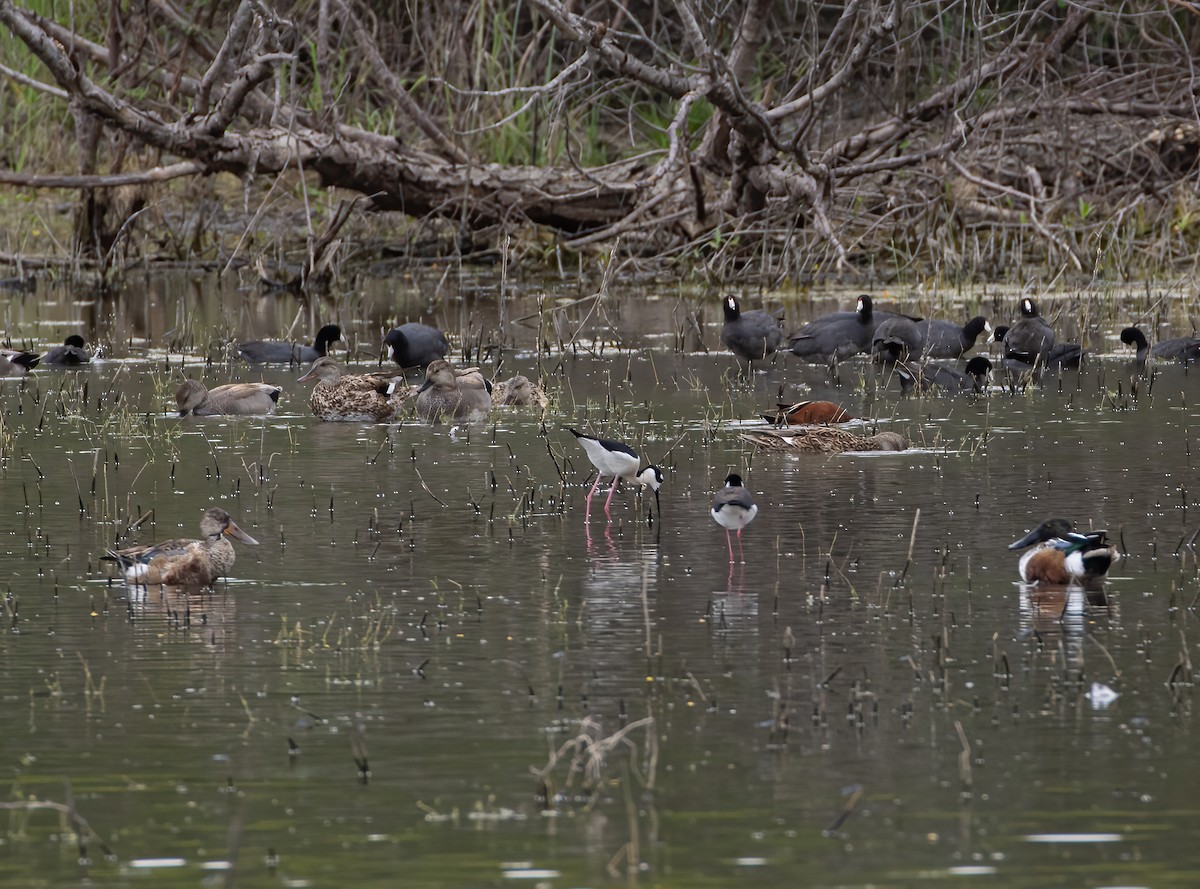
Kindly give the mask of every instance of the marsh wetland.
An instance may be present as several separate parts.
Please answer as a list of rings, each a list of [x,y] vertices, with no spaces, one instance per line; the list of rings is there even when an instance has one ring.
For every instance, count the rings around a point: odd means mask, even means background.
[[[785,354],[746,381],[718,342],[720,294],[665,291],[496,292],[495,282],[460,281],[444,299],[412,281],[375,281],[327,306],[167,274],[149,277],[103,300],[41,281],[37,292],[0,295],[5,331],[15,344],[44,347],[78,331],[104,351],[92,365],[0,382],[0,567],[6,611],[0,646],[1,760],[9,773],[0,880],[6,887],[255,885],[558,886],[1192,886],[1200,866],[1195,738],[1198,481],[1193,459],[1200,375],[1173,363],[1139,379],[1116,334],[1133,319],[1185,327],[1184,298],[1150,288],[1123,294],[1041,294],[1044,315],[1091,354],[1081,371],[1057,371],[1026,392],[903,398],[861,358],[843,365],[841,383]],[[227,343],[294,330],[297,340],[331,319],[346,330],[351,363],[375,367],[380,333],[395,321],[426,320],[449,333],[456,358],[545,381],[550,408],[499,410],[476,425],[322,423],[311,416],[299,369],[232,362]],[[194,534],[204,508],[223,506],[261,545],[240,546],[230,579],[199,593],[126,586],[98,557],[117,543]],[[820,455],[759,452],[739,435],[785,386],[785,400],[828,398],[914,444],[901,453]],[[1008,543],[1058,513],[1110,533],[1124,555],[1101,592],[1022,589]],[[623,440],[665,469],[660,515],[623,483],[607,522],[598,504],[583,522],[592,468],[564,425]],[[171,394],[184,376],[282,384],[278,415],[265,418],[177,418]],[[746,564],[731,564],[708,504],[729,471],[741,472],[761,511],[743,535]],[[981,291],[938,298],[939,314],[1011,319],[1019,293]],[[781,298],[790,325],[853,302],[853,293]],[[931,303],[895,293],[878,299],[928,312]]]

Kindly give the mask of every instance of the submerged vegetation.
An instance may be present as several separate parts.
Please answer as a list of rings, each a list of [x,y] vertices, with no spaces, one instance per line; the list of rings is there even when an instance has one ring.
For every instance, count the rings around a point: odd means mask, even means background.
[[[325,283],[344,266],[436,255],[573,267],[576,256],[612,255],[622,266],[782,282],[825,276],[989,278],[1131,276],[1190,271],[1198,248],[1197,160],[1200,150],[1193,55],[1200,19],[1185,3],[1142,6],[1022,1],[984,10],[948,1],[859,0],[835,6],[771,2],[571,5],[551,0],[517,4],[388,5],[351,0],[239,1],[192,7],[156,0],[136,10],[114,5],[17,4],[1,2],[0,126],[7,138],[1,181],[13,186],[4,255],[24,268],[63,261],[111,275],[145,261],[285,269],[275,275],[302,289]],[[59,188],[76,197],[65,217]]]

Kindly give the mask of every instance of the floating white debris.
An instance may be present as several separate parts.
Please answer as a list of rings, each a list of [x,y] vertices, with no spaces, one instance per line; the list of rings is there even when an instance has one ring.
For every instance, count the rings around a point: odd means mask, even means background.
[[[1064,833],[1062,834],[1036,834],[1028,835],[1024,838],[1027,842],[1044,843],[1090,843],[1119,842],[1124,839],[1123,835],[1115,833]]]
[[[735,865],[745,867],[758,867],[767,865],[768,859],[763,857],[740,857],[733,860]]]
[[[508,879],[534,880],[543,879],[552,879],[561,876],[559,871],[551,869],[526,868],[520,869],[507,870],[503,872],[503,878]]]
[[[1115,692],[1111,687],[1099,682],[1094,682],[1086,696],[1089,700],[1095,709],[1105,709],[1110,705],[1119,697],[1119,693]]]
[[[231,870],[233,866],[232,862],[224,860],[205,861],[200,865],[201,869],[209,871],[227,871]]]
[[[965,876],[984,875],[992,875],[998,871],[995,867],[987,865],[966,865],[948,868],[947,873],[951,875],[961,875]]]
[[[182,867],[186,865],[186,859],[182,858],[157,858],[155,859],[138,859],[132,860],[128,863],[128,867],[144,869],[175,867]]]

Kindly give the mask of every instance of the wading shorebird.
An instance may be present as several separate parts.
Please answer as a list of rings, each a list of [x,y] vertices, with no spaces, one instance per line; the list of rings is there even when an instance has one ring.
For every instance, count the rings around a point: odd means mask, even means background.
[[[744,564],[744,554],[741,537],[742,531],[756,516],[758,509],[749,491],[744,487],[741,476],[732,472],[725,478],[725,486],[716,494],[710,512],[713,518],[726,532],[730,564],[734,562],[731,531],[736,530],[739,544],[739,556]]]
[[[589,436],[567,426],[568,431],[577,439],[597,472],[597,477],[587,496],[585,514],[585,524],[590,523],[590,508],[591,500],[604,476],[611,476],[613,480],[605,504],[605,515],[611,517],[610,504],[619,481],[623,478],[642,487],[649,487],[656,497],[656,511],[660,511],[659,491],[663,481],[663,473],[659,467],[651,465],[639,472],[641,460],[638,454],[627,445],[616,441]]]

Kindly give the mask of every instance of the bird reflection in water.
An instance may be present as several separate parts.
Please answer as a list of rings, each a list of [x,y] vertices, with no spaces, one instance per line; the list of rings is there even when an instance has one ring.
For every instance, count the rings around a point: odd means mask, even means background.
[[[1023,638],[1033,637],[1056,656],[1061,645],[1068,666],[1081,667],[1083,662],[1083,645],[1087,634],[1099,623],[1110,625],[1120,616],[1116,600],[1105,591],[1103,584],[1085,587],[1077,584],[1053,586],[1020,583],[1019,588],[1020,629]]]

